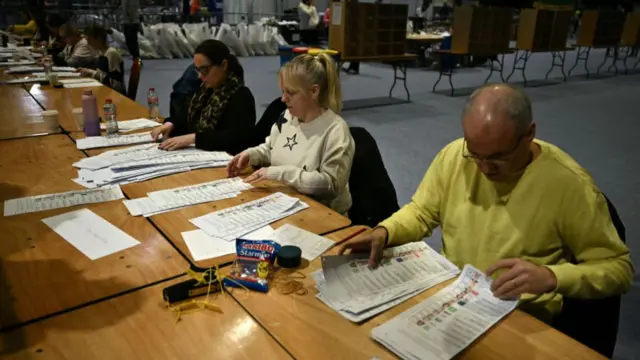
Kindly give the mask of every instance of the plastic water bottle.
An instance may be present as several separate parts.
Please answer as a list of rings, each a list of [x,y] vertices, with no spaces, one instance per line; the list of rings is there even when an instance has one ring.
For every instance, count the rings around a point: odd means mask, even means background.
[[[155,121],[159,121],[160,114],[159,113],[159,103],[158,96],[155,90],[155,88],[150,88],[147,95],[148,109],[149,113],[148,118]]]
[[[100,122],[97,107],[97,101],[95,96],[90,89],[84,89],[82,97],[82,109],[84,121],[84,129],[86,136],[100,136]]]
[[[119,132],[117,120],[116,106],[113,103],[111,98],[107,98],[103,107],[104,116],[104,120],[106,124],[106,132],[108,137],[117,136],[118,132]]]
[[[52,70],[53,64],[52,57],[48,55],[45,52],[43,64],[44,70],[45,75],[47,79],[50,77]]]

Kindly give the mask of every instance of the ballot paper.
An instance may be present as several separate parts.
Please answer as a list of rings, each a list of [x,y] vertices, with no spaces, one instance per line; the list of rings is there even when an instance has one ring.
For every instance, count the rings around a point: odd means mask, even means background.
[[[299,247],[302,253],[302,258],[311,261],[322,254],[335,244],[333,241],[305,230],[299,228],[289,224],[285,224],[276,230],[273,236],[273,240],[277,242],[282,246],[291,245]]]
[[[192,230],[194,231],[182,232],[182,236],[192,256],[195,261],[200,261],[236,253],[236,248],[235,241],[230,242],[217,238],[209,236],[201,230]],[[251,233],[243,235],[243,239],[250,240],[262,240],[269,239],[273,234],[273,228],[268,225]]]
[[[148,217],[180,209],[189,206],[201,203],[210,202],[232,198],[238,196],[241,192],[231,192],[229,193],[220,194],[204,199],[200,199],[196,202],[191,202],[187,201],[171,203],[161,206],[154,202],[151,198],[147,197],[130,200],[124,200],[123,202],[132,216],[141,216]]]
[[[14,66],[6,70],[6,73],[32,73],[36,76],[46,76],[43,66],[27,66],[23,65],[21,66]],[[62,73],[67,74],[75,72],[75,68],[69,67],[53,67],[52,70],[53,72],[58,74]],[[77,73],[73,76],[78,76],[81,74]]]
[[[47,82],[48,80],[46,77],[42,76],[38,77],[34,77],[24,78],[14,79],[6,81],[7,84],[19,84],[32,83],[43,82]]]
[[[0,62],[0,67],[4,67],[23,66],[36,64],[36,61],[30,60],[22,60],[16,61],[10,60],[6,62]]]
[[[278,192],[256,200],[229,208],[221,210],[196,218],[189,220],[208,235],[222,239],[226,241],[233,241],[264,226],[308,208],[309,205],[296,198],[291,197],[283,193]]]
[[[100,136],[87,137],[76,141],[77,149],[84,150],[98,148],[122,146],[146,143],[152,143],[153,139],[150,133],[144,133],[142,134],[137,134],[113,136],[112,137]]]
[[[236,193],[253,188],[250,184],[246,183],[239,177],[234,178],[223,179],[192,185],[164,190],[148,193],[149,198],[156,204],[161,207],[166,206],[170,206],[174,204],[187,204],[192,205],[216,200],[211,200],[223,194]]]
[[[163,125],[155,121],[147,119],[141,119],[126,120],[122,121],[118,121],[118,126],[119,132],[124,133],[133,131],[143,129],[153,128],[161,125]],[[106,123],[100,123],[101,129],[106,130]]]
[[[127,162],[150,159],[171,154],[170,152],[159,149],[157,144],[144,144],[125,148],[106,151],[96,156],[81,159],[81,160],[73,164],[74,167],[82,169],[96,170]],[[196,151],[196,148],[186,148],[175,151],[180,152]]]
[[[92,260],[94,260],[137,245],[140,242],[135,239],[88,209],[79,210],[59,215],[44,219],[42,221],[73,246]]]
[[[73,72],[55,71],[50,74],[55,75],[59,76],[57,77],[66,78],[78,78],[82,76],[82,74]],[[32,74],[33,76],[42,77],[47,77],[46,73],[42,72],[33,72]]]
[[[76,83],[71,83],[63,84],[64,88],[82,88],[95,87],[99,87],[103,86],[103,84],[97,81],[93,80],[91,81],[82,82]]]
[[[367,254],[356,254],[322,257],[322,264],[325,283],[317,286],[322,296],[322,301],[337,311],[346,311],[354,315],[358,315],[397,299],[427,289],[455,276],[460,272],[457,267],[423,242],[417,242],[386,249],[378,267],[374,269],[370,268]]]
[[[467,264],[456,281],[419,304],[372,330],[372,338],[385,346],[403,359],[430,360],[450,360],[495,324],[516,308],[518,300],[506,301],[494,297],[490,288],[492,280],[479,270]]]
[[[4,204],[4,216],[9,216],[27,213],[49,210],[84,204],[104,202],[125,198],[119,186],[109,186],[102,188],[42,195],[6,200]]]
[[[60,83],[64,85],[73,84],[86,83],[93,82],[97,82],[95,79],[91,78],[79,78],[77,79],[63,79],[59,80]]]

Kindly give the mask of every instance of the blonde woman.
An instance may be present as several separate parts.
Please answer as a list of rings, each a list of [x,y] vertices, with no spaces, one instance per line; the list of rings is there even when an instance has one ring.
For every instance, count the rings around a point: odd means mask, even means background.
[[[281,68],[279,75],[279,85],[282,91],[282,101],[288,106],[282,119],[272,127],[270,135],[262,145],[248,149],[234,157],[227,167],[229,176],[236,176],[249,166],[262,167],[246,178],[246,182],[253,183],[264,180],[277,180],[292,186],[298,191],[311,197],[340,213],[346,214],[351,206],[351,197],[348,187],[348,182],[355,149],[355,145],[347,123],[338,115],[342,105],[340,85],[335,63],[327,54],[322,53],[316,56],[306,54],[295,58]]]

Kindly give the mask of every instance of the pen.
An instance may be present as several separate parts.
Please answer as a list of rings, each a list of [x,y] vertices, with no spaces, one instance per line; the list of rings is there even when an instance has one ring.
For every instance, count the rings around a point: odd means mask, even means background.
[[[368,228],[363,228],[359,230],[343,239],[335,243],[335,245],[341,244],[353,238],[366,231],[367,229]]]

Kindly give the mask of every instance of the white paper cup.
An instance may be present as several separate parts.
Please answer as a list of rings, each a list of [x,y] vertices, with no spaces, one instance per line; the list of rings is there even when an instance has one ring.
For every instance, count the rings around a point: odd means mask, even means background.
[[[51,73],[49,76],[49,81],[52,86],[58,85],[59,84],[58,75],[59,74]]]
[[[59,128],[59,124],[58,117],[59,114],[57,110],[48,110],[42,112],[42,117],[44,121],[46,127],[49,132],[57,132]]]
[[[79,131],[84,131],[84,121],[82,108],[74,108],[72,111],[73,116]]]

